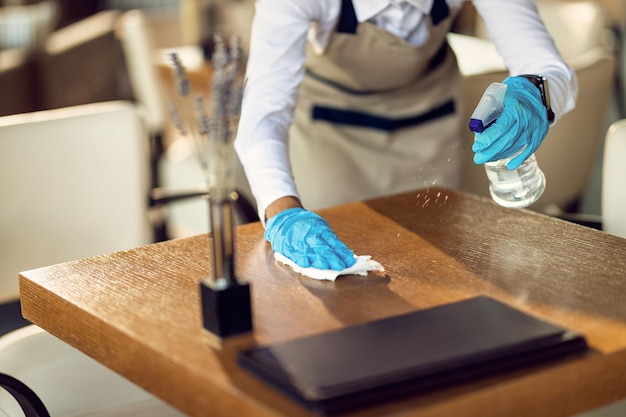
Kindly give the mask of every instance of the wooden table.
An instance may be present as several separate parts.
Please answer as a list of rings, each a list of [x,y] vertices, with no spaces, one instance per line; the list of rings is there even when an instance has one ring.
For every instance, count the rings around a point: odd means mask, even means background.
[[[363,202],[359,202],[320,211],[338,234],[358,255],[371,255],[386,267],[385,274],[343,277],[334,282],[316,281],[296,274],[275,261],[258,222],[236,228],[237,275],[251,281],[256,339],[259,345],[281,341],[455,301],[482,294],[488,295],[549,321],[584,333],[594,351],[590,354],[453,387],[356,411],[349,416],[497,416],[568,416],[626,397],[626,240],[529,211],[502,208],[485,198],[434,188]],[[20,276],[23,316],[192,416],[307,416],[310,412],[237,367],[233,349],[213,350],[201,326],[198,283],[211,268],[208,236],[202,235],[24,272]]]

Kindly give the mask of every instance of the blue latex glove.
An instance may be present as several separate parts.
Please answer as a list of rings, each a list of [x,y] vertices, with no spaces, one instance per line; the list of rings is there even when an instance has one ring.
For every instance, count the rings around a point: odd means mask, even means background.
[[[305,268],[310,267],[325,269],[342,270],[355,264],[356,260],[352,251],[338,238],[324,219],[318,215],[302,208],[290,208],[279,213],[268,220],[266,224],[265,237],[271,244],[273,250],[283,255],[301,267]]]
[[[504,99],[504,109],[498,120],[481,133],[476,133],[472,149],[475,153],[474,162],[479,164],[511,157],[523,149],[521,153],[506,164],[508,169],[515,169],[537,150],[548,132],[549,126],[546,109],[542,102],[540,93],[536,86],[524,77],[507,77],[503,82],[507,87]]]

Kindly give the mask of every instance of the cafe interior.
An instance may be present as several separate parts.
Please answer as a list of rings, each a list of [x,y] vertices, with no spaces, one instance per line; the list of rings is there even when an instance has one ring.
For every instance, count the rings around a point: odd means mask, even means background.
[[[171,110],[193,111],[180,104],[173,56],[184,66],[192,91],[210,98],[213,72],[214,33],[240,38],[244,63],[250,42],[250,27],[254,12],[254,0],[0,0],[0,253],[0,376],[17,379],[30,388],[53,416],[120,416],[237,415],[248,409],[248,415],[286,416],[317,415],[270,392],[262,407],[254,408],[260,400],[249,393],[243,403],[252,405],[228,411],[226,400],[214,409],[209,401],[200,412],[187,401],[163,394],[169,388],[142,384],[120,371],[122,364],[105,362],[106,348],[86,352],[78,334],[45,328],[46,316],[61,320],[58,310],[46,314],[46,301],[31,286],[39,274],[19,276],[23,271],[42,270],[40,285],[45,288],[47,267],[86,262],[91,258],[132,250],[180,244],[215,234],[207,210],[207,185],[190,136],[179,129]],[[538,10],[565,61],[576,71],[579,87],[576,107],[553,126],[536,156],[548,184],[539,201],[520,211],[591,237],[581,244],[605,254],[604,241],[619,253],[626,252],[626,126],[626,2],[611,0],[537,0]],[[465,2],[448,37],[463,76],[463,93],[466,103],[477,103],[488,85],[503,80],[508,73],[471,2]],[[570,400],[571,407],[544,408],[541,414],[525,414],[501,404],[502,415],[605,417],[626,416],[626,369],[622,364],[620,373],[609,381],[622,386],[585,404]],[[471,160],[472,131],[458,141],[467,148],[460,194],[492,205],[486,171]],[[256,206],[241,165],[235,159],[232,182],[238,197],[233,213],[235,230],[258,223]],[[454,407],[438,409],[437,401],[457,394],[445,392],[406,411],[400,405],[346,412],[350,415],[436,416],[497,415],[477,413],[448,414]],[[20,387],[0,379],[0,416],[47,415],[34,405],[30,409],[12,398]],[[626,300],[626,257],[622,259],[610,277],[622,277],[622,284],[613,282],[608,286]],[[612,324],[626,328],[624,303]],[[457,387],[461,393],[454,404],[460,408],[471,394]],[[589,270],[604,271],[603,258],[599,256]],[[261,325],[260,339],[271,343],[270,331]],[[318,283],[310,291],[332,295]],[[106,330],[92,329],[94,341]],[[237,265],[244,269],[247,257],[240,256]],[[489,393],[496,396],[498,383],[493,383]],[[615,352],[626,352],[626,339],[617,337],[625,345]],[[474,106],[470,104],[465,109],[468,120]],[[49,273],[64,281],[56,268]],[[316,333],[315,327],[300,334]]]

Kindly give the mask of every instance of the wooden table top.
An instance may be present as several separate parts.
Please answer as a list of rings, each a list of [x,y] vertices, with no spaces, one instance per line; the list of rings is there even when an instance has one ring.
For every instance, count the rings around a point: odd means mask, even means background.
[[[594,351],[588,355],[526,369],[405,399],[395,400],[346,414],[352,416],[568,416],[626,397],[626,239],[525,210],[505,209],[484,198],[437,188],[432,188],[319,211],[356,255],[370,255],[385,266],[385,273],[340,277],[336,282],[316,281],[299,275],[274,260],[260,222],[236,228],[236,275],[251,282],[256,341],[259,345],[282,341],[439,305],[479,295],[488,295],[536,316],[583,333]],[[211,349],[201,323],[198,283],[211,269],[209,237],[201,235],[23,272],[19,275],[23,316],[192,416],[308,416],[310,412],[237,367],[234,349]]]

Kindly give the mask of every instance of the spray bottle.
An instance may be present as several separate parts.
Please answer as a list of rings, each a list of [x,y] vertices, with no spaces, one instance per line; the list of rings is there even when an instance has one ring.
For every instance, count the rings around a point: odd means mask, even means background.
[[[538,166],[534,154],[530,155],[517,169],[509,170],[506,164],[523,150],[521,150],[516,154],[501,160],[485,163],[484,165],[490,184],[489,188],[491,196],[495,202],[505,207],[518,208],[526,207],[535,202],[542,194],[545,188],[545,176]],[[471,117],[469,127],[474,132],[482,132],[495,122],[504,109],[504,96],[507,88],[507,84],[497,83],[492,83],[487,89],[481,98]]]

